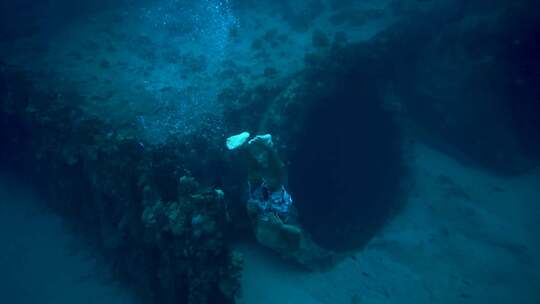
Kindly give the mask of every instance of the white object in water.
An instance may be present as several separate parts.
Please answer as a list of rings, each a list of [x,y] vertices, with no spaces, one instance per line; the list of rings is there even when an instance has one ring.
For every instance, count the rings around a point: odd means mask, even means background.
[[[249,141],[248,145],[261,145],[268,148],[272,148],[273,146],[272,138],[271,134],[267,134],[263,135],[258,135]]]
[[[250,132],[242,132],[242,133],[229,137],[226,141],[226,145],[229,150],[234,150],[242,146],[246,143],[250,136]]]

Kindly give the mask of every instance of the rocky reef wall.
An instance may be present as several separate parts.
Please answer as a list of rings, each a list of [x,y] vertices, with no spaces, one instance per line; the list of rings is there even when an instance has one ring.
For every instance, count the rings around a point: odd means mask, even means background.
[[[86,235],[99,252],[103,254],[116,274],[140,293],[142,297],[156,303],[233,303],[238,292],[242,259],[240,255],[231,251],[227,241],[228,222],[227,203],[222,191],[198,182],[195,177],[200,170],[188,164],[198,164],[188,158],[198,158],[205,154],[194,146],[194,141],[171,142],[160,147],[146,146],[138,140],[135,128],[111,129],[104,121],[86,114],[71,103],[61,102],[54,93],[39,91],[27,80],[28,76],[5,65],[0,72],[0,136],[1,148],[0,159],[2,167],[33,181],[49,198],[49,207],[55,212],[62,213],[74,229]]]
[[[255,89],[238,98],[240,107],[229,109],[230,124],[240,130],[258,130],[260,134],[271,133],[287,163],[290,189],[299,209],[299,215],[316,241],[330,249],[345,250],[361,247],[399,207],[400,194],[406,175],[405,155],[408,141],[419,138],[469,165],[482,167],[499,174],[515,174],[538,165],[537,136],[532,136],[538,129],[538,85],[539,78],[533,75],[538,61],[532,51],[537,43],[537,10],[530,10],[531,2],[523,1],[493,7],[483,2],[457,2],[433,1],[426,9],[408,13],[405,18],[365,42],[348,44],[344,37],[317,39],[327,41],[305,56],[305,68],[298,74]],[[519,67],[508,63],[523,62]]]

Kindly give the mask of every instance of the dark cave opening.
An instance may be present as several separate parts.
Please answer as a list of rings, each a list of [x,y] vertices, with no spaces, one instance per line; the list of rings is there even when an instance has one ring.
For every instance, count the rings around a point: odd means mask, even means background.
[[[321,246],[336,251],[345,251],[360,248],[372,237],[395,211],[399,205],[400,185],[405,172],[400,132],[392,114],[384,109],[375,87],[360,76],[362,70],[352,67],[347,73],[337,75],[330,89],[315,102],[302,126],[302,130],[295,143],[296,147],[290,157],[289,185],[297,206],[300,222],[317,243]]]

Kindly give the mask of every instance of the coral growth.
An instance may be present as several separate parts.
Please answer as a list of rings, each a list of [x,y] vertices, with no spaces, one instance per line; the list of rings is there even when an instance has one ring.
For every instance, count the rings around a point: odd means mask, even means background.
[[[196,172],[201,172],[195,160],[202,155],[194,141],[182,142],[169,142],[159,148],[143,143],[131,127],[111,129],[106,122],[81,111],[71,103],[55,99],[24,82],[24,75],[2,69],[0,77],[1,94],[9,94],[0,99],[1,149],[0,154],[1,165],[9,165],[8,169],[49,182],[39,185],[50,198],[50,207],[72,221],[73,227],[84,233],[103,255],[119,278],[133,286],[145,298],[156,303],[233,303],[240,289],[239,280],[242,262],[241,256],[231,250],[227,243],[228,217],[225,192],[205,185],[210,183],[203,179],[204,184],[188,173],[188,165]]]

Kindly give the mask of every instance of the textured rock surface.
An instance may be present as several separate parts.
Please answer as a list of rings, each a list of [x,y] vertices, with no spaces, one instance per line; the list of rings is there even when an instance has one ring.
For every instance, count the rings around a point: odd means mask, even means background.
[[[24,75],[3,69],[0,75],[3,96],[0,100],[0,141],[5,148],[0,151],[1,165],[17,173],[49,181],[39,186],[50,199],[50,208],[72,221],[75,228],[81,231],[110,264],[114,272],[135,288],[143,298],[159,303],[233,303],[240,287],[241,257],[229,250],[226,233],[228,225],[223,193],[200,183],[189,172],[201,154],[186,148],[185,143],[171,142],[157,149],[138,140],[135,131],[129,128],[110,130],[104,121],[87,115],[76,107],[50,98],[24,81]]]

